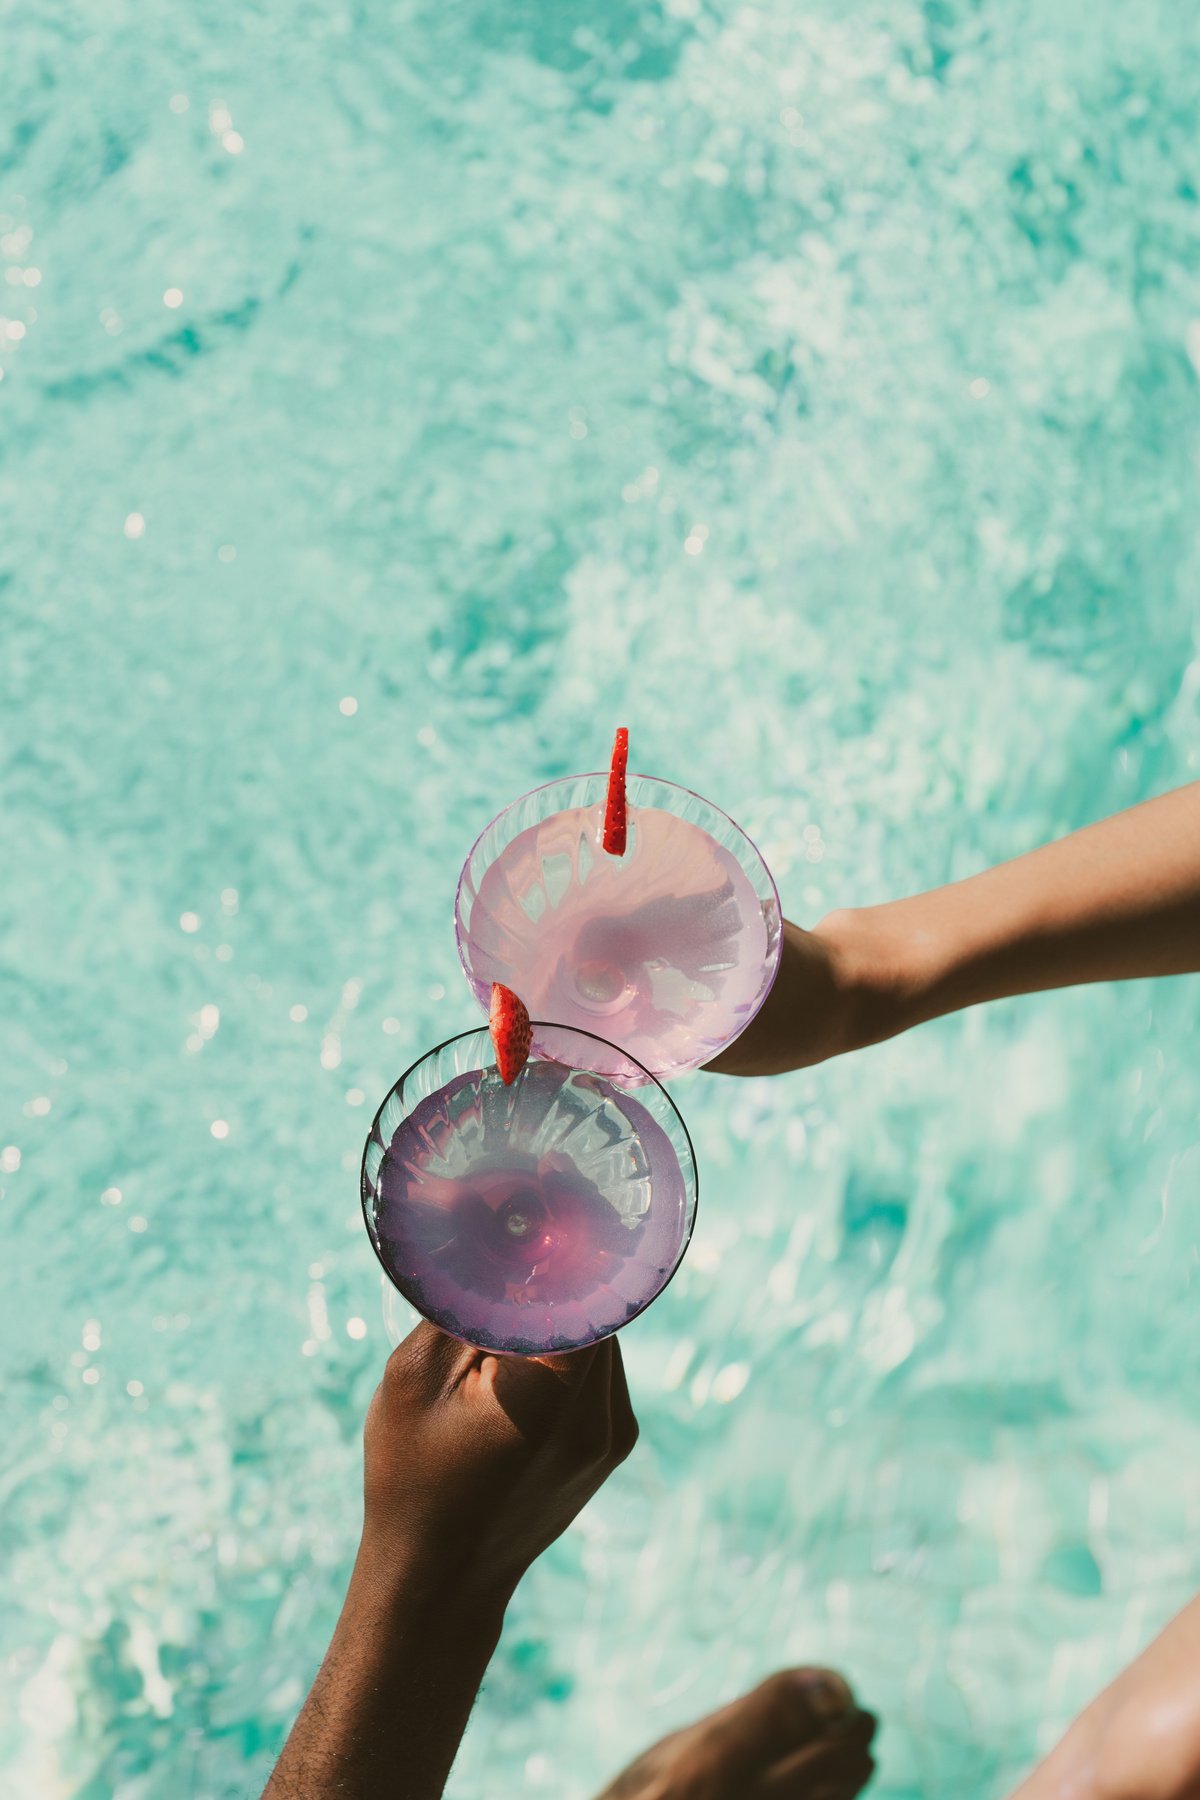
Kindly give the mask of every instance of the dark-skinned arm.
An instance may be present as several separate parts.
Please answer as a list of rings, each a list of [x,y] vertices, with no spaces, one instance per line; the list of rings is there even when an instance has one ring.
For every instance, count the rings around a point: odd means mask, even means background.
[[[633,1446],[637,1433],[618,1346],[613,1339],[567,1356],[532,1359],[502,1358],[474,1350],[422,1323],[392,1356],[371,1407],[366,1427],[364,1532],[345,1602],[330,1648],[263,1795],[263,1800],[438,1800],[488,1663],[498,1641],[506,1605],[526,1568],[563,1530]]]

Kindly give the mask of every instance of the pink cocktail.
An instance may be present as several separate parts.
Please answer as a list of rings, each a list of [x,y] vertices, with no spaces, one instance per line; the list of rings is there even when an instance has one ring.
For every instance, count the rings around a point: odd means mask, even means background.
[[[765,1000],[779,965],[782,921],[776,887],[758,850],[734,822],[698,796],[667,782],[636,776],[628,778],[628,842],[624,856],[608,855],[602,847],[606,775],[569,777],[529,793],[494,819],[477,841],[460,876],[455,915],[460,954],[468,981],[486,1009],[494,981],[518,992],[533,1015],[602,1036],[658,1077],[700,1066],[741,1033]],[[621,1078],[615,1062],[591,1065]]]
[[[696,1173],[687,1131],[666,1092],[611,1045],[555,1025],[540,1025],[536,1037],[542,1047],[507,1088],[499,1078],[487,1030],[464,1034],[430,1053],[404,1075],[381,1107],[363,1156],[362,1196],[369,1235],[389,1278],[410,1302],[440,1327],[480,1347],[529,1354],[575,1349],[608,1335],[644,1309],[670,1280],[686,1248],[696,1209]],[[610,1064],[612,1077],[593,1072],[600,1059]]]

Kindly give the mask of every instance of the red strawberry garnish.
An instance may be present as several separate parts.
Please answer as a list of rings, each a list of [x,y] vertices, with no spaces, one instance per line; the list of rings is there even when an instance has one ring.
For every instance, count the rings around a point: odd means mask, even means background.
[[[489,1027],[496,1054],[497,1067],[505,1085],[511,1085],[526,1063],[531,1046],[532,1032],[530,1016],[524,1004],[515,993],[503,984],[494,983],[491,992]]]
[[[624,855],[626,847],[627,813],[625,788],[629,733],[623,726],[616,731],[611,762],[602,842],[604,851],[617,856]]]

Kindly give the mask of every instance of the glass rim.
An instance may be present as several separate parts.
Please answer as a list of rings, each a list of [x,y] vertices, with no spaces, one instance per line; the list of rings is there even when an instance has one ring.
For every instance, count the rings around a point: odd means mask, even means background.
[[[533,1026],[591,1039],[614,1051],[644,1073],[648,1083],[664,1098],[680,1129],[687,1152],[688,1169],[677,1156],[686,1191],[689,1185],[688,1171],[690,1167],[690,1204],[684,1233],[673,1266],[659,1289],[604,1336],[612,1337],[657,1300],[673,1280],[683,1262],[693,1236],[699,1203],[699,1171],[693,1140],[680,1109],[663,1083],[625,1050],[595,1034],[550,1021],[530,1021]],[[409,1077],[427,1061],[464,1039],[490,1033],[487,1024],[453,1034],[418,1057],[389,1087],[374,1115],[364,1145],[360,1167],[360,1204],[365,1228],[374,1253],[386,1279],[419,1314],[419,1310],[398,1285],[383,1258],[368,1211],[368,1194],[373,1189],[366,1166],[371,1143],[377,1139],[380,1118],[388,1103]],[[537,1355],[574,1353],[570,1351],[556,1352],[495,1351],[485,1350],[485,1354]],[[609,1079],[601,1072],[578,1067],[571,1072],[593,1075],[597,1080]],[[469,1345],[471,1341],[431,1320],[439,1330]],[[557,1058],[539,1058],[553,1063]]]
[[[516,807],[561,785],[596,780],[608,783],[609,770],[565,774],[539,784],[516,797],[492,816],[478,833],[469,850],[461,869],[455,897],[455,916],[459,918],[459,902],[464,878],[483,840],[498,822]],[[770,868],[757,843],[733,817],[697,791],[663,777],[630,771],[626,776],[626,792],[629,799],[629,789],[636,782],[650,782],[686,796],[721,819],[750,846],[763,870],[777,905],[781,908],[778,888]]]

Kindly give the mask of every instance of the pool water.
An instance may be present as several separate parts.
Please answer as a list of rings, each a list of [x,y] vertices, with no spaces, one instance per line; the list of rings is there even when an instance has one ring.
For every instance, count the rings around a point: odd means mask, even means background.
[[[458,4],[124,7],[54,0],[9,20],[0,129],[2,628],[0,667],[0,1155],[4,1240],[0,1789],[14,1800],[224,1800],[256,1794],[324,1648],[356,1541],[361,1419],[387,1348],[377,1268],[359,1216],[356,1167],[374,1104],[417,1054],[478,1018],[455,957],[450,905],[462,855],[497,808],[538,782],[603,762],[616,722],[632,727],[631,766],[688,784],[731,812],[764,849],[793,919],[942,882],[1200,773],[1196,455],[1200,449],[1200,45],[1185,7],[985,0]],[[1200,1582],[1200,1120],[1195,981],[1055,994],[942,1022],[862,1056],[771,1083],[676,1082],[703,1172],[698,1232],[678,1279],[622,1339],[643,1435],[634,1459],[522,1586],[450,1788],[454,1800],[587,1800],[618,1759],[791,1659],[835,1662],[882,1715],[880,1800],[1003,1795],[1038,1747]]]

